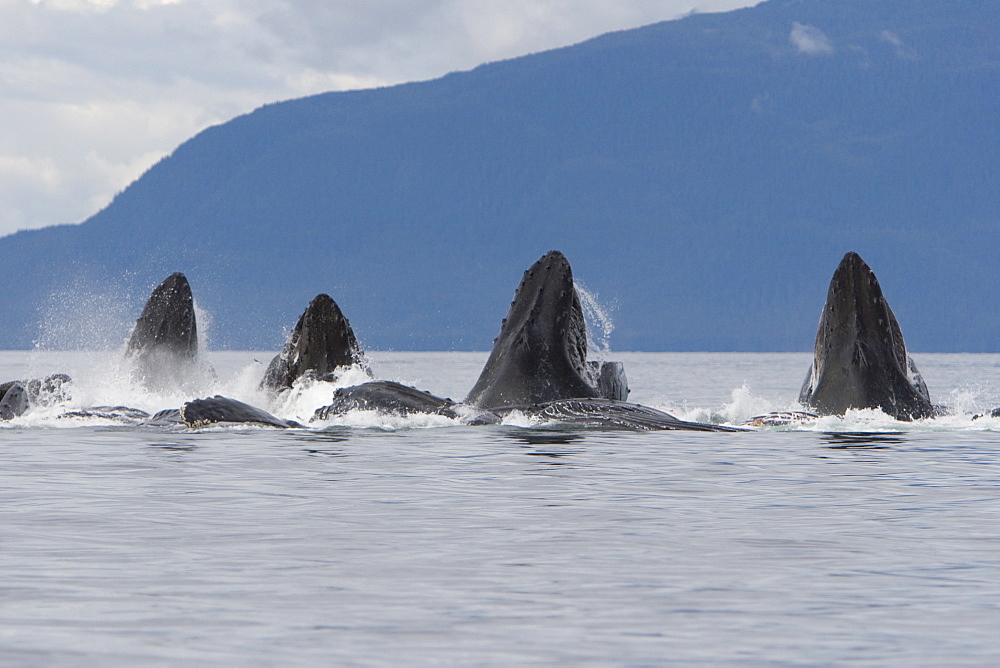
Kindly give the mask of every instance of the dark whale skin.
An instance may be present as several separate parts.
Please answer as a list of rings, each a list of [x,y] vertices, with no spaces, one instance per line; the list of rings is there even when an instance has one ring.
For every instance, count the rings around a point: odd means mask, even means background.
[[[914,362],[909,358],[898,321],[885,299],[875,274],[856,252],[848,252],[833,274],[817,332],[813,362],[800,393],[799,402],[822,415],[842,415],[849,409],[876,408],[899,420],[915,420],[934,416],[936,412]]]
[[[291,388],[296,380],[309,374],[318,379],[332,379],[337,368],[367,363],[349,322],[333,299],[328,294],[319,294],[312,300],[298,320],[281,352],[272,359],[261,382],[261,387],[275,391]]]
[[[586,325],[568,259],[558,251],[551,251],[538,260],[524,273],[490,355],[479,377],[464,402],[483,409],[501,406],[538,404],[559,399],[599,397],[598,390],[589,378],[590,374],[586,359],[587,349]]]

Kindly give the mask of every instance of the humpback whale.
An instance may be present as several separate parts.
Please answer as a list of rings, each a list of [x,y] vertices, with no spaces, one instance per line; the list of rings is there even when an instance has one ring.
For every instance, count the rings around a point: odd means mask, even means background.
[[[911,420],[931,417],[936,413],[926,386],[913,361],[908,355],[897,319],[885,299],[875,274],[858,254],[848,251],[833,274],[817,331],[813,361],[801,390],[798,402],[822,415],[843,415],[848,409],[876,408],[899,420]]]
[[[639,404],[598,397],[557,400],[523,408],[522,412],[531,417],[563,424],[586,427],[640,431],[656,431],[675,430],[717,432],[729,432],[746,431],[741,428],[683,421],[668,413]],[[508,411],[513,409],[508,407],[500,411]]]
[[[68,386],[71,380],[67,374],[53,374],[41,379],[36,379],[10,381],[0,384],[0,421],[7,421],[24,414],[30,407],[37,405],[47,406],[65,401],[69,395]]]
[[[139,425],[146,424],[151,416],[146,411],[126,406],[118,405],[116,406],[97,406],[65,412],[59,415],[59,419],[72,418],[98,418],[121,423]]]
[[[191,380],[193,375],[200,371],[213,373],[209,367],[200,368],[197,364],[198,342],[194,301],[189,282],[183,273],[178,272],[170,275],[153,290],[136,322],[126,346],[125,359],[131,362],[133,375],[144,384],[153,387],[180,386]],[[65,374],[53,374],[45,378],[24,381],[27,406],[36,404],[48,405],[65,401],[70,378]],[[67,412],[59,417],[84,417],[93,416],[133,421],[142,419],[144,412],[122,406],[100,406],[89,409],[83,409]],[[0,384],[0,398],[4,388]]]
[[[466,404],[501,416],[517,411],[530,417],[578,426],[641,430],[741,431],[736,428],[682,421],[668,413],[625,401],[629,392],[622,365],[615,362],[596,363],[587,361],[587,336],[585,320],[568,259],[559,251],[550,251],[531,266],[523,276],[489,357],[476,383],[465,400]]]
[[[454,409],[457,404],[450,399],[437,397],[428,392],[393,381],[372,381],[363,384],[335,390],[332,403],[316,410],[312,420],[322,420],[354,410],[375,410],[404,416],[416,413],[438,414],[453,418],[458,416]]]
[[[312,300],[290,334],[282,351],[271,361],[260,384],[261,388],[277,391],[291,387],[299,377],[309,376],[322,380],[334,380],[337,368],[360,364],[367,370],[367,363],[349,323],[333,300],[327,294],[321,294]],[[197,331],[190,287],[184,275],[176,272],[153,291],[134,330],[126,351],[127,357],[135,357],[147,383],[165,371],[189,371],[197,353]],[[152,426],[186,425],[194,428],[216,423],[251,423],[283,428],[302,426],[296,422],[275,417],[263,410],[234,399],[217,395],[187,402],[180,408],[162,410],[151,417],[145,412],[123,406],[102,406],[65,413],[62,417],[98,417],[129,423],[140,423]]]
[[[280,428],[302,428],[300,424],[294,421],[280,419],[263,410],[237,400],[217,395],[212,397],[186,402],[179,411],[180,420],[189,427],[200,427],[218,423],[249,423]],[[171,417],[171,411],[162,411],[153,418],[169,422]]]
[[[188,279],[183,273],[175,272],[155,287],[148,298],[127,342],[124,355],[126,361],[130,363],[132,376],[148,388],[158,389],[182,387],[207,377],[214,377],[214,371],[208,364],[200,364],[198,360],[198,337],[193,295]],[[125,406],[95,406],[62,413],[59,418],[84,417],[98,417],[130,424],[142,424],[149,416],[145,411]],[[46,403],[46,397],[65,399],[64,385],[71,379],[64,374],[56,374],[39,381],[31,381],[28,387],[33,403],[38,395]]]
[[[320,380],[335,380],[337,368],[360,365],[367,369],[367,362],[348,321],[332,298],[326,294],[320,294],[311,301],[291,332],[282,351],[271,360],[259,387],[276,391],[291,388],[298,378],[308,375]]]
[[[260,389],[277,392],[291,388],[299,378],[306,377],[329,381],[336,380],[338,369],[359,365],[368,372],[367,360],[348,321],[332,298],[326,294],[319,294],[309,304],[290,333],[282,350],[271,360],[259,385]],[[298,422],[278,418],[263,410],[235,399],[218,395],[186,402],[180,409],[168,409],[153,415],[151,423],[161,425],[182,424],[195,428],[218,423],[250,423],[282,428],[302,427]]]
[[[159,353],[168,353],[180,358],[194,359],[198,351],[197,328],[193,297],[189,282],[183,273],[177,272],[172,274],[153,290],[145,305],[129,339],[126,349],[126,356],[140,358]]]
[[[178,271],[168,277],[154,289],[144,306],[126,346],[125,357],[132,365],[133,377],[148,387],[158,389],[183,387],[196,384],[200,380],[214,376],[214,372],[209,365],[198,363],[198,335],[193,295],[187,278]]]
[[[601,397],[618,400],[627,399],[628,390],[621,365],[614,362],[599,366],[587,362],[587,341],[586,326],[580,301],[577,295],[569,262],[560,251],[551,251],[534,263],[524,274],[483,371],[464,402],[487,410],[502,406],[533,405],[560,399]]]

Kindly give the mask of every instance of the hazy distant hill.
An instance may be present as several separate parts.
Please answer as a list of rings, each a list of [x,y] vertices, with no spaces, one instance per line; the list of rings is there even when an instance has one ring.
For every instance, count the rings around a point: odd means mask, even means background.
[[[1000,308],[993,296],[1000,281],[1000,3],[959,0],[772,0],[753,8],[662,23],[425,82],[369,91],[327,94],[270,105],[203,132],[185,143],[84,224],[24,232],[0,240],[0,258],[8,276],[0,301],[0,347],[26,347],[41,336],[62,345],[77,337],[92,346],[96,330],[117,337],[154,284],[174,270],[186,272],[211,322],[211,347],[275,348],[310,298],[323,290],[337,299],[367,347],[405,349],[489,349],[522,271],[546,250],[564,250],[584,284],[614,308],[613,348],[655,350],[810,350],[829,278],[844,251],[857,250],[875,268],[912,350],[1000,350]],[[118,303],[112,325],[95,315]],[[51,333],[57,322],[69,323],[60,337]]]

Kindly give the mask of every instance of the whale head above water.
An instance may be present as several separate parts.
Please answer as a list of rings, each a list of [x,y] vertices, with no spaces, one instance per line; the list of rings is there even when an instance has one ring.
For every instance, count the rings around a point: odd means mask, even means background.
[[[859,255],[850,251],[844,257],[833,275],[817,332],[813,362],[799,397],[799,402],[825,415],[843,415],[848,409],[877,408],[899,420],[920,419],[934,414],[928,391],[915,365],[908,355],[899,325],[883,294],[875,274]]]
[[[348,321],[332,298],[325,294],[320,294],[313,299],[298,320],[281,352],[272,359],[261,382],[261,387],[275,391],[291,388],[297,379],[309,374],[318,379],[332,379],[336,369],[358,365],[367,366],[364,354]]]
[[[503,406],[523,406],[570,398],[597,398],[613,392],[609,399],[624,399],[628,392],[620,364],[609,363],[597,368],[587,361],[587,339],[586,324],[568,260],[559,251],[551,251],[538,260],[524,273],[492,351],[478,380],[464,402],[485,409]],[[614,373],[616,382],[599,381],[596,375]],[[614,388],[604,394],[600,388]]]
[[[211,366],[199,359],[198,331],[192,290],[184,274],[177,272],[167,278],[152,291],[134,328],[126,347],[125,356],[133,379],[148,389],[159,391],[183,389],[193,390],[216,377]]]
[[[193,297],[189,282],[183,273],[177,272],[169,276],[152,291],[134,328],[126,348],[126,356],[140,357],[156,352],[169,354],[177,357],[194,359],[198,351],[197,328]]]

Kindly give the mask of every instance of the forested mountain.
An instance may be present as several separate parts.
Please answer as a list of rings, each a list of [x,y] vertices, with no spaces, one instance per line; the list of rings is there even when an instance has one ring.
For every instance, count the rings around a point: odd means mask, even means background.
[[[22,232],[0,240],[7,287],[0,295],[0,348],[70,345],[98,345],[93,332],[120,344],[150,288],[174,270],[186,272],[209,323],[211,348],[276,348],[311,297],[326,291],[340,304],[366,347],[381,349],[489,349],[523,269],[549,249],[565,251],[579,280],[612,309],[617,350],[810,350],[830,276],[845,251],[857,250],[876,271],[912,350],[1000,351],[1000,308],[991,294],[1000,282],[1000,3],[955,0],[770,0],[754,7],[721,14],[693,15],[423,82],[372,90],[331,93],[269,105],[203,132],[184,143],[84,223]]]

